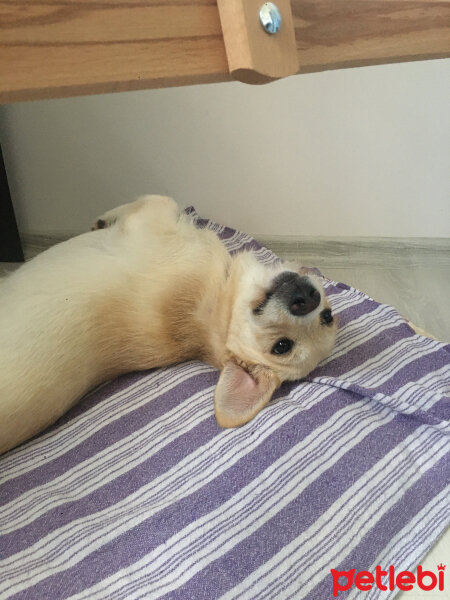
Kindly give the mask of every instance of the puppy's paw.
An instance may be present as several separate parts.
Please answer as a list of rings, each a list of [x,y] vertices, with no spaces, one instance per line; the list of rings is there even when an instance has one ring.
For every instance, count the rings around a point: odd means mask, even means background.
[[[116,209],[107,212],[97,218],[93,225],[92,224],[91,230],[94,231],[100,229],[104,229],[113,225],[117,220],[120,215]]]
[[[92,231],[94,231],[99,229],[103,229],[110,226],[112,223],[107,222],[105,219],[100,218],[96,220],[96,222],[92,225],[91,230]]]

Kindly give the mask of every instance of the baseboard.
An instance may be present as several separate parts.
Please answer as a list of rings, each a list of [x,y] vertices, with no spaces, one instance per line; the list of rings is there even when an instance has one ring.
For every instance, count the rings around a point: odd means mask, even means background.
[[[404,238],[382,237],[338,237],[334,238],[306,236],[278,236],[257,235],[253,236],[263,245],[285,259],[301,257],[306,264],[309,257],[314,257],[315,265],[327,264],[331,263],[335,266],[346,267],[350,259],[352,264],[373,264],[379,266],[387,266],[394,255],[396,261],[404,261],[409,263],[416,258],[422,266],[426,263],[435,264],[450,264],[450,238]]]
[[[387,267],[394,256],[396,262],[404,261],[410,264],[416,259],[421,266],[428,264],[439,265],[450,264],[450,238],[404,238],[382,237],[340,237],[334,238],[306,236],[270,236],[257,234],[253,236],[264,246],[271,249],[274,253],[287,260],[300,257],[305,264],[309,263],[309,257],[319,267],[324,264],[343,267],[348,266],[349,260],[353,265],[362,264],[372,264],[379,267]],[[44,233],[33,232],[21,234],[25,255],[29,258],[50,247],[75,235],[71,232],[60,232]]]

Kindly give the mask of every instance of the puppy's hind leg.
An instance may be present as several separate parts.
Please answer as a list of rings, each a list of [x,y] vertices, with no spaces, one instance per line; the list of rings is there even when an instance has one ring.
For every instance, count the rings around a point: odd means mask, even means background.
[[[90,230],[94,230],[103,229],[109,227],[113,225],[117,222],[123,221],[130,214],[134,212],[139,208],[138,206],[139,200],[131,203],[124,204],[108,211],[99,216],[96,220]]]
[[[134,221],[135,216],[140,220],[145,220],[150,219],[152,223],[160,225],[164,222],[176,222],[179,212],[178,207],[174,200],[170,197],[155,195],[147,195],[139,198],[135,201],[127,204],[122,205],[106,212],[97,218],[91,230],[103,229],[112,226],[117,223],[121,225],[129,224]]]

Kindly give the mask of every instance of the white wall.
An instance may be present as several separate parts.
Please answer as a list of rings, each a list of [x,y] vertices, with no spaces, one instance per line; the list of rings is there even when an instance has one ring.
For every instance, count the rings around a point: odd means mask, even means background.
[[[148,191],[173,195],[183,207],[192,204],[203,214],[252,233],[279,235],[450,236],[450,61],[433,61],[347,70],[300,76],[261,87],[232,83],[17,104],[2,108],[0,132],[19,224],[23,231],[78,231],[86,229],[96,214]]]

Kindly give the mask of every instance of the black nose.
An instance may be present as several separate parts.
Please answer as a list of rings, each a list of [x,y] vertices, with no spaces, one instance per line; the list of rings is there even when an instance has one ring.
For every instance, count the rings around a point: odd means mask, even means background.
[[[314,310],[319,306],[321,299],[321,293],[315,288],[310,279],[306,276],[301,277],[295,272],[286,271],[280,274],[274,281],[274,295],[278,297],[292,314],[296,316],[305,316]]]

